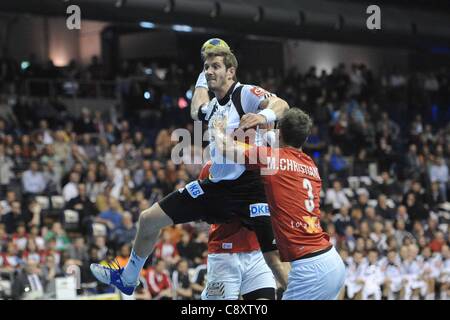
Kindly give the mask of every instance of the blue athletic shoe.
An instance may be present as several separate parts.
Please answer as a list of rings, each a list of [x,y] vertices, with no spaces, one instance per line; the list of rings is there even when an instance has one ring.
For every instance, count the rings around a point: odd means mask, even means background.
[[[122,275],[124,268],[119,267],[117,269],[110,266],[104,266],[93,262],[90,266],[91,271],[96,278],[96,279],[105,284],[110,285],[117,287],[120,291],[126,295],[132,295],[136,287],[139,283],[139,280],[135,285],[127,283],[123,280]]]

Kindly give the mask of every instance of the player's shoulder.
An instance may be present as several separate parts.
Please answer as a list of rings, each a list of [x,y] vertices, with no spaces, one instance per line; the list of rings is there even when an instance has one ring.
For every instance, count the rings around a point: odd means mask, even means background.
[[[283,147],[281,149],[283,153],[286,157],[294,159],[298,162],[302,164],[309,165],[307,166],[315,165],[313,160],[308,154],[301,150],[293,147]]]
[[[261,97],[267,98],[270,96],[274,95],[273,94],[261,87],[253,84],[240,84],[241,88],[242,86],[241,93],[242,94],[243,94],[256,97],[259,98],[263,98]]]

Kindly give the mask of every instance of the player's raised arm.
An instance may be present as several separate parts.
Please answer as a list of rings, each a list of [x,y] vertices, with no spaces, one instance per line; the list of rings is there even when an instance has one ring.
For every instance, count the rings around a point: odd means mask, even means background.
[[[191,116],[193,120],[199,120],[199,115],[198,117],[199,112],[202,108],[206,109],[210,100],[209,98],[207,82],[203,70],[200,74],[196,83],[194,93],[191,102]]]

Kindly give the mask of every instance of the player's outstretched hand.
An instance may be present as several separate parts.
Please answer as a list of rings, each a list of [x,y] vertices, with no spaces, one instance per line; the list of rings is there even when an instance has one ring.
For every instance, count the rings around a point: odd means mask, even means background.
[[[240,121],[240,123],[239,128],[244,130],[247,129],[255,127],[259,125],[263,125],[267,123],[267,120],[263,115],[251,113],[246,113],[248,114],[243,115]]]

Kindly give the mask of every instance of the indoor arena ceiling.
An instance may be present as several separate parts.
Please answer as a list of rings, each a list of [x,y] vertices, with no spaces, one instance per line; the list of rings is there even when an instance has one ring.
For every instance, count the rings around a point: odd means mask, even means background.
[[[158,23],[178,23],[224,30],[230,32],[241,32],[271,36],[297,38],[325,38],[331,36],[340,41],[347,39],[369,39],[372,43],[377,39],[395,42],[421,37],[448,40],[450,36],[450,12],[443,10],[437,12],[432,10],[433,6],[428,10],[412,6],[401,6],[402,0],[393,1],[395,5],[388,7],[387,1],[381,1],[381,16],[382,30],[377,32],[369,31],[366,27],[368,1],[347,0],[345,1],[329,0],[216,0],[80,0],[76,1],[66,0],[16,0],[12,1],[0,1],[0,12],[25,13],[64,16],[69,5],[76,4],[80,6],[82,18],[109,21],[115,23],[150,21]],[[417,0],[412,3],[422,4],[421,0]],[[434,0],[433,3],[440,3],[441,0]]]

